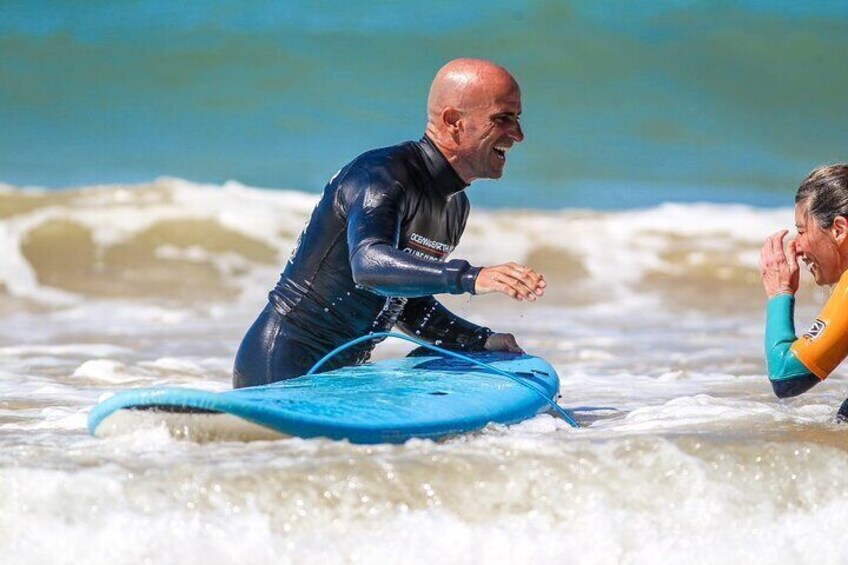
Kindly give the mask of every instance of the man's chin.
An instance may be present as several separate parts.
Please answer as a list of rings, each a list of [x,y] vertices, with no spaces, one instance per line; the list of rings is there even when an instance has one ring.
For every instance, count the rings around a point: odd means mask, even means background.
[[[503,175],[504,169],[504,164],[501,165],[490,170],[486,178],[494,180],[500,179]]]

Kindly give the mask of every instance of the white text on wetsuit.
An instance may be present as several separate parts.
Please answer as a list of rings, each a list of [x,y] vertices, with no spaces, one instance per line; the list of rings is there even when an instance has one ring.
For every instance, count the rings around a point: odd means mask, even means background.
[[[437,261],[441,261],[454,250],[455,247],[441,242],[435,241],[414,232],[410,236],[409,241],[403,251],[419,258]]]

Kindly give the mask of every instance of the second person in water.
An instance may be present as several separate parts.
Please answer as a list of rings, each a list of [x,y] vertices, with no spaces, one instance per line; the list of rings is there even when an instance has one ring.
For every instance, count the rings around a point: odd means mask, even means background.
[[[784,243],[788,230],[777,232],[767,239],[761,251],[761,272],[763,285],[768,298],[765,340],[769,379],[777,396],[786,397],[799,395],[824,380],[848,355],[848,236],[848,164],[839,164],[819,168],[809,174],[800,185],[795,198],[795,222],[798,235],[794,240]],[[808,267],[818,285],[836,285],[826,305],[807,331],[798,337],[795,330],[794,319],[795,294],[799,288],[800,261]],[[848,410],[847,401],[840,410],[840,414]]]

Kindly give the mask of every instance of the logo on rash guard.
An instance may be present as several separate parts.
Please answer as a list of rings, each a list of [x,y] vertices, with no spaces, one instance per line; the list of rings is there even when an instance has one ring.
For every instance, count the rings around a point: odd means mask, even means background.
[[[442,261],[453,251],[455,247],[444,243],[432,240],[419,234],[413,232],[410,237],[403,251],[419,258],[435,261]]]
[[[801,336],[810,340],[814,340],[822,334],[826,326],[825,322],[819,319],[816,319],[808,331]]]

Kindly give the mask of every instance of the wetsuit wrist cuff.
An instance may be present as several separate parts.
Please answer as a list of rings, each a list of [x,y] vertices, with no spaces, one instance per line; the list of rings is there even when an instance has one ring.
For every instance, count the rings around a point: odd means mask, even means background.
[[[461,294],[467,292],[473,293],[473,289],[476,281],[476,277],[480,269],[472,266],[465,260],[456,259],[446,263],[444,267],[450,294]]]
[[[474,351],[475,350],[481,351],[485,350],[485,346],[488,339],[494,332],[490,328],[486,327],[480,327],[475,331],[471,340],[471,345]]]
[[[462,276],[460,283],[463,291],[476,296],[476,281],[479,274],[483,267],[476,267],[470,266]]]
[[[784,307],[787,305],[792,304],[794,305],[795,298],[793,294],[787,292],[783,292],[776,294],[767,300],[770,307]]]

